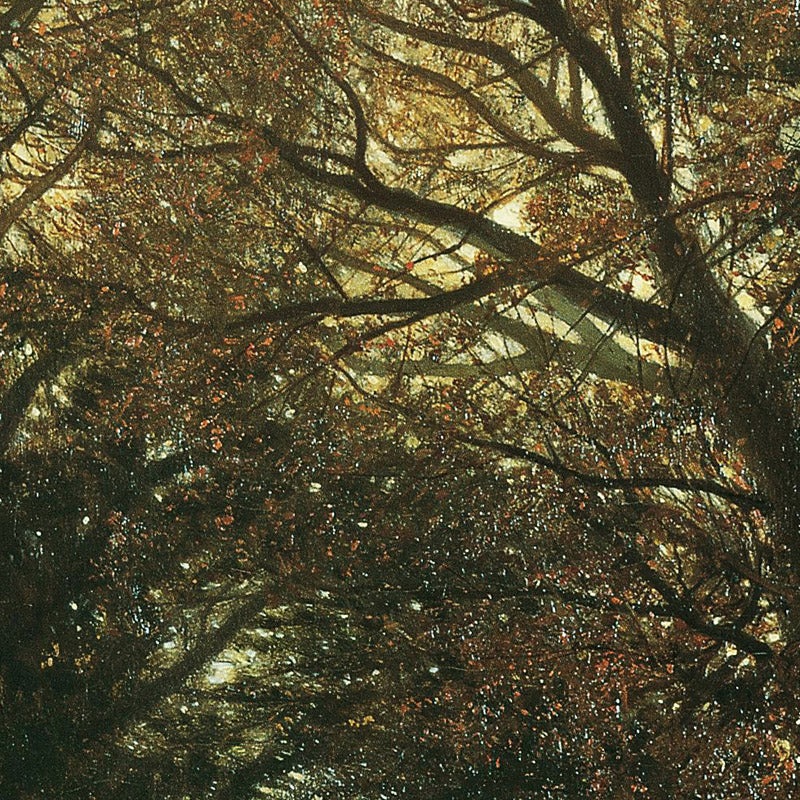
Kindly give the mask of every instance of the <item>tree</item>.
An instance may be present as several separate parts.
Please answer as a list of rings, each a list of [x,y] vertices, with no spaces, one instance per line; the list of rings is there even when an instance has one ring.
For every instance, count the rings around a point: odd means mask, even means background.
[[[2,687],[8,722],[4,762],[14,796],[239,797],[282,788],[292,796],[591,797],[643,794],[660,797],[787,795],[798,760],[798,415],[797,406],[796,17],[782,4],[729,0],[722,19],[697,2],[388,1],[72,3],[51,6],[19,0],[2,15],[4,69],[2,267],[3,394],[0,433],[3,490]]]

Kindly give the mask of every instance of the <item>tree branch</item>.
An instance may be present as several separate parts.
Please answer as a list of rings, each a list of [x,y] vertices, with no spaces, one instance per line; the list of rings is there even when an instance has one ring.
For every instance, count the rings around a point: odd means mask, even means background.
[[[580,483],[612,489],[628,489],[663,488],[689,492],[698,492],[712,495],[748,510],[756,509],[766,511],[769,507],[767,499],[757,493],[746,494],[707,479],[646,476],[617,477],[595,473],[587,473],[573,468],[556,459],[537,453],[520,446],[465,434],[456,433],[454,438],[469,445],[487,449],[539,465],[564,478],[574,479]]]
[[[89,111],[90,117],[88,127],[83,136],[64,159],[45,173],[32,181],[21,194],[14,198],[0,214],[0,242],[5,237],[11,227],[27,209],[66,176],[77,162],[95,136],[99,120],[99,113],[95,107]]]

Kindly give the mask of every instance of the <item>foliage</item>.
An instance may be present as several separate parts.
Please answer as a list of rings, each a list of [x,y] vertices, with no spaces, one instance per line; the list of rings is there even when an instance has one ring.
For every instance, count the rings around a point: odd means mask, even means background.
[[[692,0],[496,0],[355,0],[84,2],[17,0],[0,14],[0,193],[0,531],[0,688],[4,797],[395,797],[459,798],[789,797],[798,765],[800,446],[798,412],[797,16],[795,7],[772,1],[726,0],[723,12]]]

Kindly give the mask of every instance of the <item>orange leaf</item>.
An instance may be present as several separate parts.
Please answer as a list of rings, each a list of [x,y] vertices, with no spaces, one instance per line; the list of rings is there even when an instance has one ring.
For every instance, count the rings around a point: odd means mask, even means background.
[[[768,162],[769,166],[777,170],[783,169],[785,166],[788,158],[784,155],[779,155],[775,157],[775,158]]]

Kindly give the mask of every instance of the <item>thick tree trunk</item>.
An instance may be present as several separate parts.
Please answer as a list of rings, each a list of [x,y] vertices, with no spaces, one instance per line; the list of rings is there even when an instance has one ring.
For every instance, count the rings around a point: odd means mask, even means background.
[[[656,149],[627,82],[618,75],[604,50],[588,34],[577,27],[570,14],[556,0],[522,3],[517,0],[502,0],[498,3],[538,23],[547,30],[579,65],[596,89],[623,157],[622,171],[642,212],[657,221],[656,238],[661,287],[670,300],[669,306],[678,322],[690,331],[692,348],[698,360],[697,366],[723,395],[723,401],[733,433],[743,441],[749,465],[772,505],[779,548],[785,551],[793,572],[800,575],[800,509],[796,498],[800,474],[800,451],[794,409],[781,378],[781,369],[762,334],[722,288],[708,266],[696,237],[682,232],[668,212],[670,184],[658,161]]]

